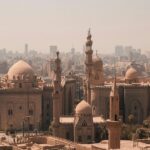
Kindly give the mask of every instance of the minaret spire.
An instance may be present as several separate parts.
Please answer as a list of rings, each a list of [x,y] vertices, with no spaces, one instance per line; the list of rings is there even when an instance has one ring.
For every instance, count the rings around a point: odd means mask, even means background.
[[[59,58],[59,51],[56,52],[57,58],[58,60]]]
[[[53,80],[53,124],[52,122],[53,130],[53,135],[58,136],[59,136],[60,133],[59,128],[59,118],[62,112],[61,113],[62,103],[62,92],[61,88],[62,90],[61,83],[61,61],[59,57],[59,52],[56,52],[55,67],[54,71],[55,75],[55,76]]]
[[[121,122],[119,120],[119,97],[117,89],[116,80],[116,72],[115,70],[114,81],[111,89],[110,96],[110,111],[109,120],[107,122],[109,136],[108,149],[120,149],[120,142],[121,126]]]
[[[111,90],[111,91],[114,96],[118,95],[117,91],[116,80],[116,67],[114,63],[114,79],[113,84]]]
[[[90,105],[91,101],[91,94],[90,83],[92,71],[93,62],[92,57],[93,53],[92,46],[93,42],[91,38],[92,38],[91,31],[89,28],[88,32],[86,44],[86,51],[85,49],[86,58],[85,62],[86,68],[86,79],[87,93],[84,94],[87,96],[87,101]]]
[[[116,121],[118,120],[119,114],[119,97],[117,89],[116,80],[116,68],[114,63],[114,79],[110,94],[110,119]]]
[[[90,46],[88,47],[92,47],[93,41],[91,40],[92,36],[91,33],[91,29],[89,27],[87,39],[86,46],[86,47]]]
[[[91,36],[91,29],[89,28],[88,32],[88,36]]]
[[[59,57],[59,51],[57,51],[56,54],[57,58],[56,56],[55,62],[55,66],[54,73],[55,71],[55,76],[54,80],[59,81],[60,84],[61,80],[61,61]]]

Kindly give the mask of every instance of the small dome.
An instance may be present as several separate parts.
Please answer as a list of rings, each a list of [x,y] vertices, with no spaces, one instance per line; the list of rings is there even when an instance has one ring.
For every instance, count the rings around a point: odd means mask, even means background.
[[[30,79],[33,78],[34,74],[34,72],[32,68],[29,64],[22,60],[20,60],[16,63],[9,69],[8,74],[8,78],[9,80],[13,80],[15,76],[16,79],[18,76],[20,77],[21,76],[26,76],[30,78]]]
[[[90,105],[84,100],[83,100],[77,105],[75,110],[76,114],[92,114],[92,109]]]
[[[137,70],[132,67],[128,69],[125,75],[125,79],[129,80],[136,79],[138,78],[138,74]]]
[[[102,68],[103,64],[103,62],[101,58],[97,56],[97,57],[93,59],[93,64],[95,68],[100,68],[98,69]]]

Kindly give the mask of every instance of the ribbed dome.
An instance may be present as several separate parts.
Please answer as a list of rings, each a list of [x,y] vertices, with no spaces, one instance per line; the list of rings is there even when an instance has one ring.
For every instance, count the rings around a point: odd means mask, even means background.
[[[83,100],[77,105],[75,110],[76,114],[92,114],[92,109],[90,105],[84,100]]]
[[[125,79],[130,80],[138,78],[138,74],[137,70],[132,67],[128,69],[125,75]]]
[[[32,68],[29,64],[22,60],[20,60],[16,63],[9,69],[8,74],[8,78],[9,80],[13,80],[15,76],[16,79],[18,76],[20,77],[23,76],[26,76],[31,79],[32,77],[33,79],[34,73],[34,72]]]

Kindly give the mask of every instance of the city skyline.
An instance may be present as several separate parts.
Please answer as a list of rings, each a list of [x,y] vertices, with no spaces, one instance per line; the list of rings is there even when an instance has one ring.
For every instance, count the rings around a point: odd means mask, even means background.
[[[21,0],[15,0],[11,1],[7,0],[0,0],[0,14],[1,20],[0,27],[0,48],[4,48],[12,50],[24,50],[24,44],[27,43],[29,44],[29,48],[47,52],[49,51],[49,45],[57,45],[60,51],[66,51],[70,50],[72,46],[76,48],[77,51],[81,51],[85,42],[85,37],[87,33],[89,26],[91,29],[93,42],[93,49],[98,51],[102,53],[109,53],[114,52],[114,47],[117,45],[124,45],[126,46],[131,45],[137,49],[140,48],[144,51],[150,50],[149,40],[150,38],[150,32],[149,28],[150,24],[149,17],[150,19],[150,1],[146,0],[134,0],[130,1],[128,0],[124,1],[114,0],[116,1],[111,0],[109,1],[99,0],[89,1],[91,0],[74,1],[64,0],[60,1],[56,0],[33,0],[29,1]]]

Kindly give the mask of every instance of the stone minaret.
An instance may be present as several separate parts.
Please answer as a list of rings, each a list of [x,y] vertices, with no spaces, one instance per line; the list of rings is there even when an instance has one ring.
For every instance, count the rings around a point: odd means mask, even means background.
[[[57,54],[57,58],[55,60],[55,67],[54,71],[55,75],[53,82],[53,125],[52,123],[53,129],[53,135],[56,136],[60,136],[59,127],[59,117],[60,119],[62,104],[61,106],[62,100],[62,96],[61,81],[61,61],[59,57],[59,52],[55,53]]]
[[[90,82],[92,71],[92,64],[93,66],[92,56],[93,52],[92,47],[93,41],[91,39],[92,35],[91,37],[90,29],[89,29],[87,38],[86,47],[85,53],[86,55],[85,66],[86,64],[86,71],[87,85],[87,94],[84,95],[87,95],[87,101],[90,105],[91,101],[91,93],[90,86]]]
[[[108,149],[120,149],[120,142],[121,126],[121,122],[119,120],[119,98],[116,85],[116,77],[115,77],[113,86],[112,87],[110,94],[110,113],[109,120],[107,122],[108,130],[109,138],[108,145]]]

